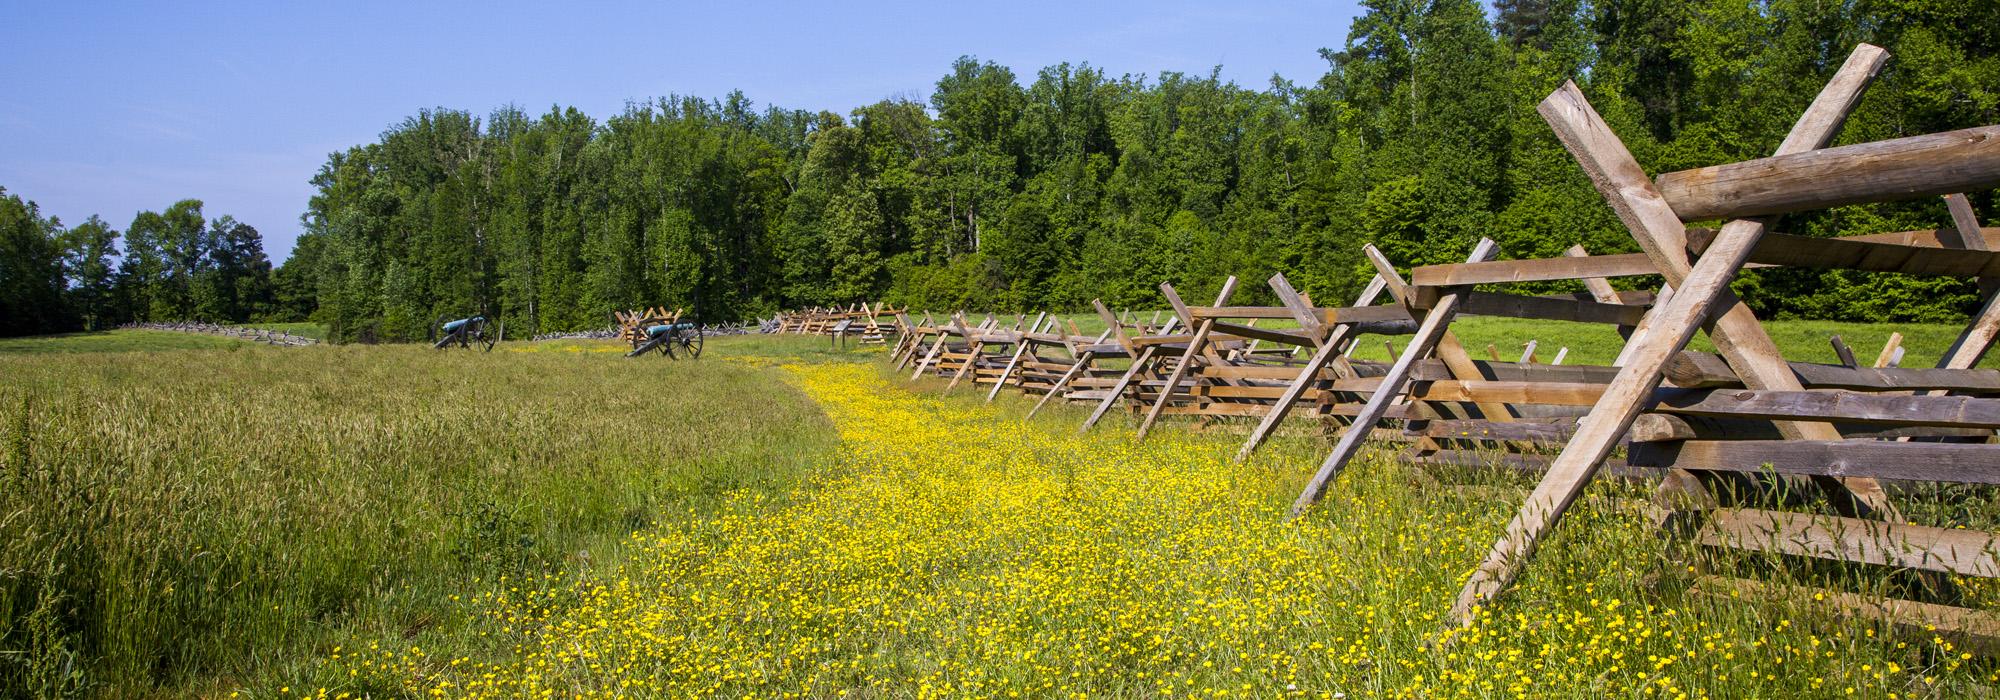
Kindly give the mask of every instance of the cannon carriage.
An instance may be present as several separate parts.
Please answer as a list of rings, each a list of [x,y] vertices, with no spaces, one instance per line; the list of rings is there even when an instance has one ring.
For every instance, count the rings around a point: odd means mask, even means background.
[[[477,349],[490,352],[504,336],[504,325],[491,319],[486,315],[476,315],[448,321],[441,315],[431,327],[430,337],[434,349],[444,349],[455,345],[464,349]]]
[[[625,312],[613,312],[620,329],[620,337],[628,342],[633,348],[625,357],[638,357],[655,351],[674,360],[684,356],[690,359],[699,358],[703,343],[703,331],[698,323],[682,320],[683,312],[679,308],[669,313],[661,307]]]

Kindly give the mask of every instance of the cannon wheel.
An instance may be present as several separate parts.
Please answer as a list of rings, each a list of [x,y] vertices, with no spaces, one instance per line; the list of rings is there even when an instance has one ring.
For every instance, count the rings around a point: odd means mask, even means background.
[[[504,330],[504,326],[502,326],[496,322],[493,331],[489,333],[483,322],[478,334],[477,341],[482,347],[482,351],[486,352],[490,352],[498,342],[499,338],[498,333]]]
[[[703,347],[703,331],[698,325],[683,332],[678,339],[679,344],[690,359],[698,359]]]

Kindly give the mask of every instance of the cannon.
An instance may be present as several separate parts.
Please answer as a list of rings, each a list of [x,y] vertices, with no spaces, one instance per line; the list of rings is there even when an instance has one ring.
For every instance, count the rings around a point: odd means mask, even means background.
[[[683,355],[690,359],[699,358],[703,344],[703,332],[699,324],[688,322],[676,322],[651,325],[642,330],[643,338],[634,342],[634,349],[626,357],[637,357],[656,350],[669,358],[678,359]]]
[[[441,315],[432,326],[431,337],[434,349],[442,349],[455,345],[467,349],[477,348],[488,352],[504,337],[504,325],[490,320],[481,314],[447,322]]]

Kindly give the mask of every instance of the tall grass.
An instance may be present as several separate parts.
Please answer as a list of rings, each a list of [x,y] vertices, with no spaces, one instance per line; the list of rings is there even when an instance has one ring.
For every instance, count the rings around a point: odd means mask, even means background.
[[[689,517],[731,490],[784,492],[802,470],[833,452],[831,427],[811,402],[775,379],[777,370],[724,361],[623,360],[615,353],[438,351],[402,346],[0,356],[0,686],[3,697],[97,696],[214,693],[299,673],[296,665],[348,637],[454,639],[444,607],[476,580],[521,579],[616,558],[624,534]]]
[[[811,477],[809,491],[777,508],[753,498],[734,499],[700,522],[635,533],[633,555],[617,570],[586,573],[528,592],[493,586],[467,597],[479,632],[511,641],[511,653],[469,659],[384,639],[332,656],[307,693],[469,697],[801,697],[805,698],[1114,697],[1512,698],[1960,697],[2000,677],[1941,638],[1888,638],[1879,628],[1831,617],[1807,600],[1769,605],[1683,594],[1692,576],[1687,542],[1664,539],[1639,507],[1649,488],[1597,482],[1505,600],[1463,630],[1446,619],[1459,587],[1511,515],[1533,479],[1510,472],[1425,471],[1372,451],[1341,477],[1328,501],[1300,520],[1285,511],[1327,445],[1311,435],[1283,435],[1247,464],[1229,460],[1238,436],[1164,429],[1140,443],[1113,425],[1079,436],[1080,407],[1061,407],[1023,421],[1029,402],[1014,395],[987,405],[973,391],[941,396],[939,380],[915,385],[877,367],[797,362],[785,370],[827,410],[842,434],[840,463]]]
[[[0,355],[96,352],[134,352],[213,349],[246,349],[257,344],[247,340],[221,336],[171,331],[140,329],[118,329],[114,330],[83,332],[31,337],[0,338]]]

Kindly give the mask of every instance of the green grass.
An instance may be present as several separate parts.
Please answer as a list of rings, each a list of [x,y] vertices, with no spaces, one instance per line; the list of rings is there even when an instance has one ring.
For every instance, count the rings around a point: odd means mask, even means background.
[[[729,491],[787,493],[798,474],[834,453],[832,429],[813,403],[781,382],[775,368],[728,360],[730,339],[716,339],[701,362],[627,361],[611,353],[447,351],[411,346],[197,349],[209,336],[122,332],[26,341],[41,350],[106,349],[116,340],[145,352],[79,352],[0,356],[0,648],[0,697],[221,694],[305,675],[334,646],[360,639],[390,639],[456,653],[476,654],[492,641],[461,633],[464,620],[447,614],[454,596],[505,580],[527,587],[547,572],[585,569],[618,559],[628,533],[698,516]]]
[[[1056,407],[1024,422],[1030,401],[1004,391],[999,400],[882,370],[879,349],[832,348],[823,337],[711,337],[702,360],[623,359],[619,341],[508,342],[490,354],[399,346],[268,347],[194,334],[125,331],[16,340],[0,360],[0,697],[286,697],[322,687],[360,697],[418,697],[448,679],[512,697],[503,681],[561,680],[560,692],[669,697],[851,691],[865,697],[998,693],[1148,696],[1167,678],[1179,688],[1282,696],[1289,685],[1358,697],[1633,696],[1658,679],[1710,696],[1945,695],[2000,681],[1997,669],[1925,639],[1893,640],[1799,600],[1764,604],[1687,596],[1686,552],[1635,513],[1599,505],[1647,496],[1643,487],[1598,483],[1490,619],[1452,647],[1431,647],[1464,574],[1497,535],[1532,480],[1493,472],[1442,485],[1377,451],[1358,461],[1314,516],[1294,523],[1282,513],[1327,446],[1301,421],[1242,466],[1227,462],[1241,434],[1170,423],[1145,443],[1130,441],[1131,418],[1118,413],[1087,437],[1075,432],[1086,407]],[[1608,360],[1618,342],[1604,327],[1468,318],[1455,327],[1478,356],[1490,341],[1512,356],[1527,337],[1572,347],[1571,362]],[[1794,359],[1830,361],[1824,335],[1839,332],[1869,361],[1890,327],[1792,322],[1769,326]],[[1900,495],[1913,518],[1990,529],[2000,522],[1991,494],[1925,490]],[[1880,591],[1893,579],[1873,571],[1777,573],[1777,561],[1738,561],[1747,575]],[[1956,328],[1904,326],[1912,366],[1928,364]],[[670,684],[629,690],[620,683],[646,674]],[[1974,602],[1990,608],[1995,591],[1979,587]]]
[[[751,499],[725,505],[707,519],[641,533],[624,565],[520,593],[483,586],[463,606],[476,631],[510,641],[514,652],[467,659],[385,637],[330,658],[308,687],[340,692],[467,697],[1213,697],[1497,698],[1510,697],[1962,697],[2000,680],[1992,667],[1926,635],[1890,637],[1884,629],[1831,615],[1807,597],[1768,603],[1691,595],[1693,554],[1686,540],[1664,537],[1640,508],[1651,490],[1639,484],[1596,482],[1502,602],[1465,630],[1444,619],[1461,583],[1513,514],[1533,477],[1501,471],[1422,470],[1371,450],[1336,482],[1325,503],[1297,520],[1286,509],[1327,447],[1304,426],[1280,437],[1246,464],[1228,460],[1240,436],[1226,430],[1186,431],[1181,420],[1137,442],[1123,414],[1083,436],[1076,429],[1086,407],[1058,407],[1024,421],[1030,401],[1010,392],[992,404],[962,386],[947,396],[937,378],[914,383],[885,367],[811,361],[785,368],[842,432],[840,460],[812,477],[810,491],[776,508]],[[1851,569],[1827,582],[1879,593],[1888,575]],[[1794,580],[1753,556],[1742,573],[1761,580]]]
[[[12,338],[0,338],[0,354],[92,353],[129,352],[247,348],[256,344],[243,340],[213,335],[153,330],[119,329],[114,330]]]
[[[112,330],[10,338],[0,338],[0,354],[128,352],[244,348],[260,344],[248,340],[200,333],[141,329],[116,329]],[[313,323],[268,323],[264,324],[237,324],[246,327],[288,332],[295,335],[323,340],[327,337],[325,326]]]

